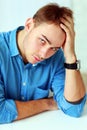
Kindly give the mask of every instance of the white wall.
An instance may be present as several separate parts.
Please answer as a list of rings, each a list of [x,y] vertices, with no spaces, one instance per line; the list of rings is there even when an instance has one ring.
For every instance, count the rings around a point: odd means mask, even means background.
[[[28,17],[32,17],[34,13],[35,13],[37,9],[47,3],[52,2],[58,2],[61,6],[63,3],[63,5],[71,7],[71,3],[70,0],[66,0],[66,3],[65,1],[64,3],[65,0],[0,0],[0,17],[1,15],[0,20],[0,31],[5,31],[16,27],[20,25],[24,25],[25,22]]]
[[[78,58],[79,59],[81,60],[81,71],[86,73],[87,75],[87,10],[86,12],[87,6],[87,0],[80,0],[82,1],[77,0],[73,0],[73,5],[74,15],[75,21],[74,19],[75,23],[76,38],[76,50]]]
[[[81,61],[81,71],[83,75],[82,75],[84,80],[85,86],[86,84],[86,90],[87,88],[87,10],[86,12],[87,8],[87,0],[80,0],[82,1],[77,0],[73,0],[73,4],[74,16],[75,25],[76,37],[76,41],[75,39],[76,45],[75,43],[76,47],[76,50],[77,54],[76,52],[78,59],[82,60]]]

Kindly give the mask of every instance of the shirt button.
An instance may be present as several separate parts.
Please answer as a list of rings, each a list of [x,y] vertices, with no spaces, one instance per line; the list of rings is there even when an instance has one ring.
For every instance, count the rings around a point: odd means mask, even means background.
[[[23,86],[26,86],[26,82],[23,82]]]
[[[24,96],[22,96],[22,100],[24,100]]]

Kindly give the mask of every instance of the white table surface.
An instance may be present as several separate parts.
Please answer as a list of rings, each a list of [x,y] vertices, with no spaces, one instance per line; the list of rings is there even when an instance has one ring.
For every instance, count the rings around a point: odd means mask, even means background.
[[[0,123],[0,130],[87,130],[87,103],[84,108],[84,110],[83,115],[79,118],[75,118],[65,115],[61,110],[51,111],[45,112],[34,116],[29,118],[18,121],[13,122],[13,123],[1,125]]]

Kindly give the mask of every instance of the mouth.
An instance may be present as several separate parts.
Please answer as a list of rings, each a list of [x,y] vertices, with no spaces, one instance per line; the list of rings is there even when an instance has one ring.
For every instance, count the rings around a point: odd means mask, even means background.
[[[39,57],[34,55],[33,57],[35,61],[40,62],[41,60]]]

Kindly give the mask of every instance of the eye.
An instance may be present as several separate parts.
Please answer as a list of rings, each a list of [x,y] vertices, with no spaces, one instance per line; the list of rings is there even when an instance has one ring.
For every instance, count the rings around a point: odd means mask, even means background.
[[[46,42],[43,38],[40,38],[40,43],[44,45]]]
[[[55,52],[59,50],[59,47],[54,47],[51,49]]]

